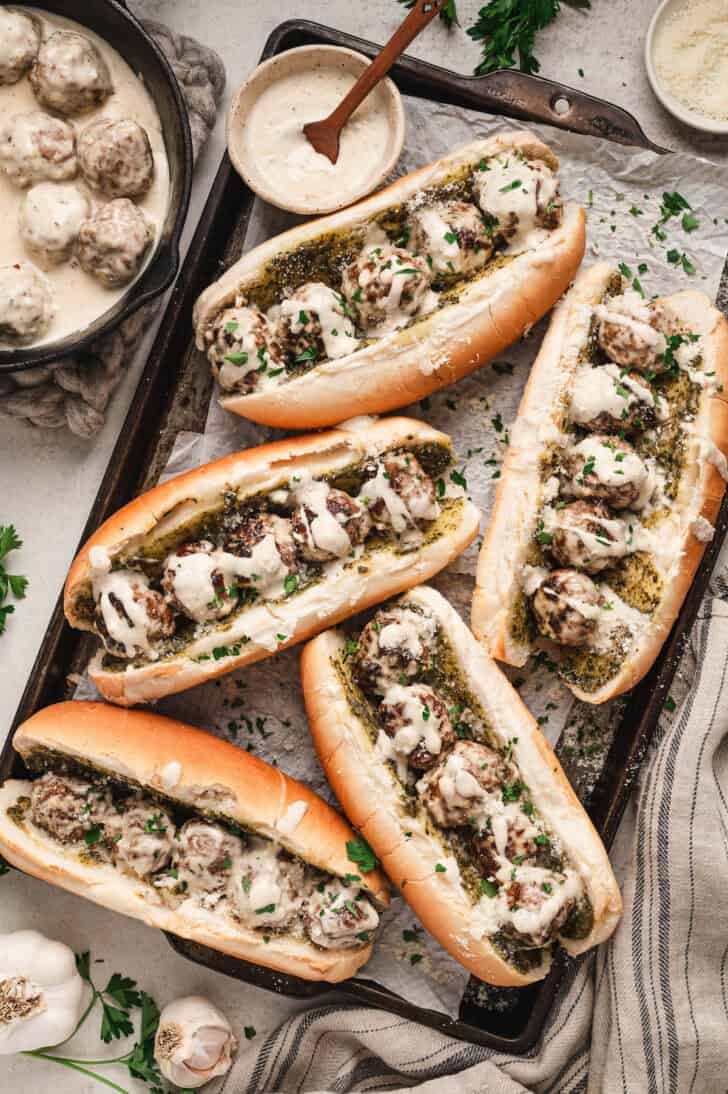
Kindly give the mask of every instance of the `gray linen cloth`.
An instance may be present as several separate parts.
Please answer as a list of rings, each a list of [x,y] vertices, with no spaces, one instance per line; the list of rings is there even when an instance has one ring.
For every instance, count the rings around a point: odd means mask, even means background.
[[[728,627],[728,601],[724,577],[712,583],[719,595],[705,601],[681,667],[681,676],[694,684],[673,715],[665,715],[611,852],[624,900],[624,917],[610,944],[572,964],[539,1042],[528,1054],[516,1058],[467,1044],[385,1012],[361,1007],[320,1007],[299,1014],[240,1057],[222,1087],[222,1094],[419,1090],[431,1094],[516,1094],[521,1091],[618,1094],[715,1094],[728,1090]]]

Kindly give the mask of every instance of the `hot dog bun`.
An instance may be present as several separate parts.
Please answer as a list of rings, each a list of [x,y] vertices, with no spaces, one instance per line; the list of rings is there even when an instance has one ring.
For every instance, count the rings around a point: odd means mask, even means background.
[[[601,263],[581,272],[570,291],[556,308],[547,334],[532,368],[515,423],[492,514],[480,553],[472,611],[472,629],[492,656],[518,666],[525,664],[536,639],[533,629],[521,626],[524,609],[521,575],[531,553],[543,504],[542,463],[549,450],[569,442],[564,430],[574,378],[594,331],[594,310],[611,285],[619,289],[620,273],[609,264]],[[728,445],[728,323],[703,294],[688,290],[655,301],[653,307],[666,309],[678,320],[675,328],[700,336],[701,370],[711,381],[696,387],[696,410],[690,421],[678,421],[676,434],[667,441],[671,450],[685,444],[676,496],[662,501],[663,515],[652,513],[647,522],[653,538],[651,557],[662,587],[643,622],[636,616],[634,640],[606,679],[588,683],[568,669],[562,675],[576,697],[592,703],[602,703],[634,687],[653,664],[676,619],[711,534],[724,494]],[[681,385],[687,382],[684,368],[677,374]],[[659,396],[661,375],[654,380]]]
[[[584,255],[585,222],[582,208],[569,202],[564,207],[562,220],[536,243],[492,263],[457,292],[457,298],[402,328],[377,338],[345,356],[329,359],[275,386],[248,394],[222,393],[221,405],[256,422],[288,429],[308,429],[331,425],[355,415],[385,412],[411,403],[455,382],[498,354],[545,314],[567,288]],[[252,249],[200,295],[193,313],[198,348],[207,348],[206,334],[218,315],[264,276],[286,253],[321,240],[324,247],[342,233],[361,231],[384,212],[414,199],[425,191],[452,180],[489,157],[512,152],[556,170],[559,162],[549,147],[528,131],[518,130],[478,140],[409,175],[398,179],[384,190],[350,208],[297,227]]]
[[[394,542],[357,559],[334,564],[320,580],[281,600],[256,602],[237,615],[222,619],[219,626],[191,639],[184,651],[156,660],[138,661],[125,667],[105,667],[101,653],[91,662],[90,674],[104,697],[126,707],[181,691],[305,639],[330,624],[435,574],[466,548],[478,531],[479,515],[475,507],[461,495],[433,521],[420,546],[403,552]],[[330,476],[390,450],[431,449],[447,461],[453,458],[449,438],[419,421],[394,418],[367,424],[366,429],[343,428],[323,434],[283,440],[231,455],[177,477],[138,497],[105,522],[85,544],[72,565],[65,586],[64,610],[71,625],[87,630],[96,629],[89,607],[94,559],[100,552],[112,560],[133,555],[142,547],[180,534],[178,530],[221,504],[223,492],[236,490],[238,501],[272,491],[295,476]],[[220,649],[237,651],[219,657]],[[448,483],[448,495],[458,492]]]
[[[164,804],[217,817],[273,841],[306,862],[336,877],[359,872],[359,884],[380,906],[389,902],[386,884],[378,870],[363,875],[347,858],[346,842],[355,837],[344,819],[307,787],[245,751],[193,727],[145,711],[131,712],[96,702],[67,702],[44,708],[19,727],[12,743],[32,772],[39,763],[80,764],[103,776],[149,792]],[[352,976],[370,956],[372,944],[355,948],[321,949],[301,935],[257,932],[187,899],[176,907],[166,907],[150,885],[106,862],[83,861],[77,849],[57,842],[27,816],[20,822],[11,818],[7,810],[30,791],[30,781],[10,779],[0,789],[0,852],[10,863],[28,873],[120,913],[226,953],[308,979],[336,981]]]
[[[307,644],[302,654],[302,678],[308,715],[319,758],[347,816],[375,850],[384,869],[434,937],[475,976],[495,984],[518,986],[543,978],[549,969],[547,949],[536,966],[521,971],[494,947],[478,925],[479,907],[486,914],[492,899],[485,894],[475,904],[464,887],[458,861],[421,804],[411,805],[390,765],[384,761],[361,712],[361,703],[348,688],[351,682],[341,662],[346,640],[340,632],[331,629]],[[535,721],[501,671],[477,643],[452,607],[434,589],[419,587],[406,593],[395,604],[423,610],[434,618],[441,629],[468,692],[478,700],[499,743],[509,749],[531,802],[579,875],[593,910],[591,929],[581,939],[559,937],[559,942],[575,955],[607,939],[621,915],[621,900],[605,849]]]

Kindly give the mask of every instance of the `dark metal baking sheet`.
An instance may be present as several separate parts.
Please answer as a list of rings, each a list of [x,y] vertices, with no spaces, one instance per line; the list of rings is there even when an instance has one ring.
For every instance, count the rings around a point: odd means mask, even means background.
[[[191,308],[199,292],[241,254],[254,197],[224,156],[80,542],[84,542],[102,521],[137,494],[153,485],[164,467],[178,431],[202,429],[211,391],[211,379],[193,345]],[[523,989],[487,989],[485,1002],[475,980],[470,982],[456,1019],[414,1005],[362,976],[337,987],[303,980],[232,958],[194,943],[169,935],[170,944],[189,959],[236,978],[289,996],[375,1005],[433,1027],[458,1038],[514,1054],[526,1052],[538,1038],[569,960],[561,953],[545,981]],[[570,88],[510,70],[479,78],[464,77],[411,58],[402,58],[390,73],[403,93],[542,123],[659,151],[628,112]],[[582,800],[607,845],[612,840],[643,757],[654,730],[728,526],[728,499],[678,620],[660,656],[645,680],[630,694],[598,779]],[[83,670],[96,641],[73,630],[65,623],[59,599],[18,709],[14,726],[45,705],[72,697],[74,684],[70,677]],[[371,55],[378,46],[309,21],[295,20],[280,25],[268,39],[261,60],[298,45],[320,43],[343,45]],[[7,742],[0,759],[0,780],[22,773],[22,765]]]

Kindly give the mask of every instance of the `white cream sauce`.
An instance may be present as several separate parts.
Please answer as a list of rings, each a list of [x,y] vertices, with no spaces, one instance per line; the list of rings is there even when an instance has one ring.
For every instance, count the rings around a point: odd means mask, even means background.
[[[59,29],[73,30],[90,40],[98,49],[110,69],[114,92],[100,108],[65,119],[78,133],[90,123],[103,118],[115,119],[130,118],[138,122],[147,132],[154,156],[155,172],[153,183],[147,194],[136,202],[153,225],[157,235],[165,217],[169,200],[169,169],[160,119],[153,101],[143,84],[116,50],[90,30],[60,16],[32,9],[43,22],[44,38]],[[129,289],[129,285],[111,289],[83,271],[74,258],[49,270],[45,275],[51,289],[56,312],[46,332],[33,345],[56,340],[83,329],[114,305]],[[33,261],[33,254],[26,247],[19,234],[19,219],[26,191],[15,186],[0,172],[0,266]],[[34,97],[27,75],[16,84],[0,86],[0,106],[3,122],[14,116],[44,109]],[[72,182],[90,201],[94,210],[107,201],[87,186],[79,174]],[[0,346],[7,348],[16,344],[0,339]],[[154,243],[149,249],[148,258],[154,253]]]
[[[490,158],[487,162],[487,169],[475,173],[475,184],[479,205],[484,212],[496,217],[506,227],[512,213],[517,217],[515,233],[509,241],[508,251],[520,251],[538,244],[549,232],[536,224],[536,216],[558,196],[558,180],[548,166],[538,161],[527,161],[511,153]]]
[[[258,592],[272,595],[281,592],[288,570],[282,560],[273,534],[267,534],[253,546],[249,557],[241,557],[219,549],[210,553],[198,552],[183,555],[173,554],[165,561],[165,569],[172,572],[174,593],[187,616],[199,622],[219,617],[219,597],[212,578],[217,574],[221,575],[226,591],[234,587],[238,578],[250,581]]]
[[[366,192],[367,184],[387,156],[390,148],[390,118],[386,88],[376,88],[354,113],[341,134],[339,155],[336,165],[315,151],[303,134],[304,124],[326,118],[341,101],[356,81],[356,77],[334,63],[292,73],[277,80],[265,89],[255,102],[246,121],[243,133],[247,156],[251,158],[273,197],[286,206],[295,196],[295,204],[313,209],[342,203]]]
[[[609,487],[621,487],[628,483],[638,485],[640,493],[633,507],[638,510],[647,504],[655,486],[654,474],[635,451],[624,451],[593,436],[588,436],[573,447],[572,452],[580,458],[583,457],[585,466],[591,466],[590,474],[594,475],[599,482]],[[583,482],[583,473],[580,467],[569,485],[571,492],[578,497],[587,497],[592,495],[588,485]]]
[[[157,655],[149,636],[149,632],[152,624],[147,612],[144,600],[137,600],[134,596],[135,587],[145,589],[149,587],[149,582],[146,576],[140,572],[127,570],[118,570],[112,573],[108,573],[94,577],[92,584],[94,598],[98,605],[110,638],[124,648],[127,657],[134,657],[141,651],[148,657],[154,659]],[[117,611],[111,599],[112,596],[122,604],[123,612]]]
[[[638,292],[630,290],[604,304],[597,304],[594,309],[594,314],[600,322],[607,323],[623,330],[628,343],[634,341],[642,344],[656,356],[663,355],[667,347],[666,336],[651,325],[651,313],[645,301]],[[615,349],[619,350],[622,341],[617,333],[612,339]]]
[[[647,385],[626,374],[622,367],[611,362],[601,366],[584,365],[576,373],[571,390],[570,419],[577,424],[588,424],[605,412],[618,422],[640,404],[653,407],[658,421],[665,421],[669,416],[668,403],[657,393],[651,391]]]
[[[280,317],[289,319],[292,333],[296,334],[304,332],[312,314],[318,319],[321,327],[321,334],[326,354],[329,359],[335,359],[352,353],[359,347],[359,341],[355,334],[351,321],[345,314],[339,299],[332,289],[320,282],[314,282],[306,285],[293,295],[271,310],[270,318]]]
[[[300,514],[307,528],[310,539],[314,547],[340,558],[349,554],[352,545],[347,531],[328,507],[330,488],[326,482],[309,478],[296,485],[294,493],[296,500],[301,507]],[[306,510],[312,511],[314,515],[310,520]]]

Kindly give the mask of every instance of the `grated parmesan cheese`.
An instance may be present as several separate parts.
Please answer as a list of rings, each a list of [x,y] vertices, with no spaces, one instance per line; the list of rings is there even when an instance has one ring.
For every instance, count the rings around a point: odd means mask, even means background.
[[[690,110],[721,121],[728,121],[728,3],[724,0],[687,0],[659,25],[655,36],[654,55],[655,70],[660,82],[669,93]]]

